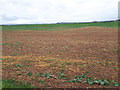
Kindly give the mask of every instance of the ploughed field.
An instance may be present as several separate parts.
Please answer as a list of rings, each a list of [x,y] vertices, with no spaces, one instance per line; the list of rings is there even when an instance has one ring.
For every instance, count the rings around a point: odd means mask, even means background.
[[[79,28],[75,28],[59,30],[51,31],[40,31],[24,30],[14,31],[16,30],[10,31],[3,31],[2,34],[2,74],[3,79],[8,80],[8,79],[17,84],[21,84],[25,86],[26,87],[31,86],[39,88],[118,88],[118,52],[118,29],[116,28],[94,27],[83,27]]]

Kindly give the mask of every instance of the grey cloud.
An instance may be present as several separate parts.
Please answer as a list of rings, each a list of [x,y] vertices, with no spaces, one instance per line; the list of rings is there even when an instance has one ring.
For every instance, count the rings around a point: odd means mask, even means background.
[[[118,17],[118,12],[117,8],[118,2],[119,0],[82,0],[1,0],[0,3],[0,17],[2,17],[3,21],[3,22],[0,21],[0,23],[14,23],[14,24],[21,23],[38,23],[42,22],[43,23],[61,22],[68,21],[73,22],[77,21],[76,22],[101,20],[108,20],[117,19]]]

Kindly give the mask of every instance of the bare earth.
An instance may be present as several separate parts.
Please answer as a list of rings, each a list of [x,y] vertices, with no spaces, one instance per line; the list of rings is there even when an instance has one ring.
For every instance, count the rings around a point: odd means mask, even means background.
[[[83,27],[85,28],[70,29],[54,31],[32,31],[28,30],[24,31],[3,31],[2,38],[3,49],[2,53],[3,63],[3,78],[6,79],[14,78],[15,80],[19,80],[23,82],[23,83],[26,81],[30,82],[32,86],[38,87],[51,88],[86,88],[86,87],[90,88],[94,88],[103,87],[102,85],[90,85],[82,82],[80,83],[73,83],[68,82],[66,81],[72,79],[77,75],[81,75],[81,73],[86,73],[87,77],[91,76],[92,78],[101,79],[104,77],[110,80],[114,80],[118,81],[118,69],[115,69],[115,67],[118,67],[118,54],[116,51],[118,48],[118,29],[99,27]],[[56,72],[61,73],[61,69],[65,69],[64,73],[67,77],[67,79],[59,79],[51,78],[47,79],[46,77],[37,77],[37,81],[35,77],[35,72],[45,74],[48,70],[53,77],[57,77],[58,76],[54,73]],[[14,74],[21,73],[21,70],[25,71],[30,72],[33,74],[29,77],[26,76],[27,73],[22,72],[22,75],[16,75]],[[23,67],[19,67],[20,70],[17,71],[15,65],[18,64],[23,65]],[[43,84],[37,82],[41,80],[45,80]],[[113,86],[108,86],[110,87],[104,86],[107,88],[115,87]],[[29,67],[25,67],[26,65],[31,66]],[[28,63],[26,62],[31,61]],[[25,60],[27,61],[22,61]],[[62,82],[65,81],[67,82]]]

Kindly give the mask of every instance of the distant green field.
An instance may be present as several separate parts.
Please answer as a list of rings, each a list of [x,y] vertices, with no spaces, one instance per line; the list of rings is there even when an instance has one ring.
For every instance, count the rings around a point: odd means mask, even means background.
[[[90,23],[78,23],[64,24],[38,24],[24,25],[2,25],[2,29],[3,31],[6,30],[34,30],[45,31],[49,31],[61,29],[77,28],[83,27],[94,26],[99,26],[103,27],[116,28],[118,27],[118,22],[116,21],[114,22],[96,22],[92,23],[94,22]]]

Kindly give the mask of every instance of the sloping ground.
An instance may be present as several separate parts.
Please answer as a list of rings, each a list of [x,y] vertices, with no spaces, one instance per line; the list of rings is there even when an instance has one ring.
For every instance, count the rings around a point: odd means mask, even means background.
[[[31,86],[39,87],[52,88],[56,87],[58,88],[60,87],[65,88],[70,87],[68,88],[75,87],[79,88],[86,87],[94,87],[92,88],[101,87],[108,87],[105,85],[99,85],[100,83],[101,82],[96,83],[92,83],[92,86],[90,82],[88,79],[89,82],[83,83],[88,80],[86,79],[91,77],[91,78],[95,79],[94,81],[98,79],[102,80],[103,79],[103,78],[107,79],[111,81],[114,80],[118,83],[118,46],[118,34],[117,36],[118,30],[116,29],[111,28],[95,27],[83,27],[85,28],[70,29],[54,31],[51,32],[47,31],[14,31],[3,31],[3,40],[2,44],[3,48],[3,78],[8,79],[14,78],[15,80],[22,81],[23,85],[27,80],[27,83],[33,85]],[[81,76],[82,78],[81,83],[76,75]],[[86,75],[86,78],[80,75],[82,75],[82,73]],[[79,81],[75,81],[75,76]],[[110,85],[108,88],[115,87]],[[102,84],[104,83],[101,81]]]

